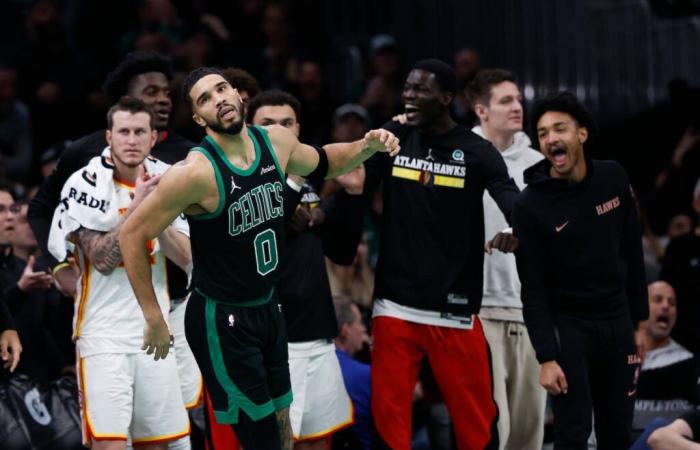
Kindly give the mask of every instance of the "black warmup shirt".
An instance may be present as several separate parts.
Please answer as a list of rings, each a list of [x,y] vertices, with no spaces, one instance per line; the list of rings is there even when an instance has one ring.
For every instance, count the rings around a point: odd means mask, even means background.
[[[618,163],[611,161],[595,161],[587,158],[587,175],[580,184],[550,177],[551,164],[544,160],[527,169],[524,174],[527,187],[518,198],[513,213],[513,229],[520,242],[515,256],[522,285],[523,314],[538,360],[542,362],[554,360],[557,354],[555,335],[555,321],[557,314],[586,319],[611,319],[627,316],[635,323],[648,318],[648,302],[641,243],[641,233],[634,200],[626,173]]]
[[[257,127],[249,127],[248,132],[255,145],[256,157],[250,167],[244,170],[233,166],[223,151],[214,140],[207,136],[193,151],[201,151],[210,161],[215,171],[219,194],[219,204],[215,212],[187,217],[190,227],[193,262],[192,287],[201,294],[218,302],[237,304],[252,302],[265,302],[270,299],[279,276],[277,269],[284,250],[284,237],[285,229],[283,205],[284,176],[278,164],[265,130]]]
[[[313,208],[321,208],[325,214],[324,222],[300,233],[288,226],[287,231],[287,247],[280,268],[280,279],[277,287],[280,299],[283,304],[289,342],[302,342],[323,339],[334,339],[338,333],[337,322],[325,262],[325,255],[337,264],[348,265],[353,261],[362,232],[363,202],[361,195],[349,195],[343,191],[321,202],[314,186],[307,181],[298,193],[286,185],[284,195],[285,208],[289,211],[289,204],[307,204]]]
[[[374,296],[411,307],[460,315],[478,313],[482,296],[484,247],[483,193],[486,188],[508,218],[518,189],[508,174],[506,166],[500,154],[491,144],[461,125],[456,126],[443,135],[431,136],[416,128],[391,122],[383,126],[400,138],[402,150],[395,158],[385,153],[377,154],[365,163],[366,171],[365,193],[370,197],[380,181],[384,181],[380,252],[377,266]]]
[[[106,146],[105,130],[101,130],[85,136],[75,141],[65,149],[54,171],[43,183],[35,197],[30,203],[28,211],[28,220],[44,255],[51,255],[47,247],[51,224],[55,209],[59,202],[61,190],[69,177],[76,171],[86,166],[92,157],[99,156]],[[174,133],[167,133],[165,139],[156,143],[151,152],[153,156],[169,164],[173,164],[184,159],[195,144]],[[170,261],[166,261],[170,299],[182,298],[186,295],[187,277],[182,270]]]

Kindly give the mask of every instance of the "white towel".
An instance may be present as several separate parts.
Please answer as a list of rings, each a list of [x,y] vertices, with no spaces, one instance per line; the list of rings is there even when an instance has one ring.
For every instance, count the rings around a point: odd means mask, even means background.
[[[113,178],[114,163],[112,161],[110,148],[106,147],[100,156],[92,158],[88,165],[72,174],[63,186],[60,202],[55,211],[52,222],[48,244],[49,251],[59,261],[65,260],[68,251],[73,251],[73,244],[68,240],[71,233],[81,227],[92,230],[103,232],[108,232],[117,225],[120,217],[117,206],[113,204],[116,193],[116,188]],[[144,162],[146,173],[153,175],[161,175],[171,166],[150,156]],[[177,230],[189,236],[188,224],[182,218],[178,218],[175,223]]]

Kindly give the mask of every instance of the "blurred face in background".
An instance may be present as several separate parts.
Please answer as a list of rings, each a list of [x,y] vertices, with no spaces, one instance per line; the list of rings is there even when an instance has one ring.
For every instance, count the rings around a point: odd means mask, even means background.
[[[687,234],[691,231],[692,227],[692,219],[688,215],[684,214],[677,214],[670,219],[667,229],[667,234],[670,239],[673,239],[683,235]]]
[[[332,131],[332,137],[335,142],[352,142],[363,138],[368,130],[368,125],[365,119],[356,114],[346,114],[338,119]]]
[[[21,205],[17,215],[13,234],[11,240],[13,246],[27,248],[32,247],[36,247],[38,244],[27,219],[28,204]]]
[[[670,335],[675,325],[677,317],[677,313],[676,298],[674,290],[671,285],[665,282],[660,281],[652,283],[648,286],[649,308],[649,318],[646,324],[647,333],[655,340],[660,341],[666,340]]]
[[[253,124],[265,127],[273,125],[279,125],[289,129],[298,137],[300,129],[294,109],[289,105],[266,105],[260,107],[257,109],[253,118]]]
[[[351,305],[354,316],[353,322],[342,325],[342,332],[346,351],[351,355],[355,354],[362,350],[365,344],[369,344],[369,336],[366,327],[362,321],[362,317],[359,308],[354,304]]]
[[[5,246],[11,244],[12,235],[15,229],[17,212],[17,208],[14,204],[14,200],[11,194],[6,191],[0,191],[0,244]]]
[[[17,74],[15,69],[0,67],[0,112],[8,111],[12,106],[16,96],[16,80]]]
[[[130,81],[129,85],[128,94],[141,100],[153,109],[155,119],[154,123],[156,130],[162,131],[167,129],[172,107],[172,101],[170,97],[170,84],[165,74],[158,72],[147,72],[136,76]]]

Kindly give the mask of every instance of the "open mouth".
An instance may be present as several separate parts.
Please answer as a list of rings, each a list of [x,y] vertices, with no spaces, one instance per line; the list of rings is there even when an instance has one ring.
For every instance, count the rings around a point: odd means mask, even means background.
[[[419,109],[416,105],[406,104],[405,107],[405,113],[408,120],[414,120],[418,114],[419,113]]]
[[[228,120],[233,119],[235,111],[236,111],[234,107],[228,106],[223,106],[219,111],[218,115],[220,119]]]
[[[669,328],[670,324],[670,320],[668,316],[664,315],[660,315],[656,318],[656,322],[659,327],[664,328]]]
[[[567,153],[565,149],[561,148],[550,149],[550,154],[552,157],[552,162],[555,167],[561,167],[565,165],[567,161]]]

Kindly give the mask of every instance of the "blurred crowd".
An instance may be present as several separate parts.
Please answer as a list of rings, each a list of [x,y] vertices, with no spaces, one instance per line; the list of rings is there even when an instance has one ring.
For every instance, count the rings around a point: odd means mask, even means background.
[[[0,245],[10,250],[0,257],[0,276],[3,299],[9,306],[21,333],[24,350],[17,374],[46,383],[72,376],[74,364],[71,336],[72,299],[62,296],[49,281],[33,275],[49,268],[27,223],[27,204],[44,178],[50,174],[64,149],[75,139],[105,127],[105,114],[111,103],[102,86],[106,75],[131,51],[154,51],[171,59],[175,74],[162,102],[170,117],[169,130],[196,142],[203,137],[179,93],[182,80],[190,70],[206,65],[227,68],[227,76],[248,101],[265,89],[290,91],[300,102],[300,141],[316,145],[354,140],[403,112],[402,88],[412,58],[390,34],[378,34],[356,44],[336,44],[310,1],[243,0],[235,2],[161,0],[91,1],[5,1],[0,18],[0,177],[8,181],[15,199],[0,197]],[[639,158],[655,161],[655,170],[635,175],[633,166],[627,168],[635,185],[643,226],[644,254],[648,283],[665,280],[650,290],[651,315],[644,340],[650,352],[672,344],[686,348],[685,353],[673,347],[673,358],[642,369],[640,391],[638,429],[642,430],[660,407],[648,401],[684,399],[682,411],[700,405],[697,389],[700,344],[700,120],[692,109],[689,115],[678,114],[672,126],[658,129],[667,148],[637,148]],[[365,363],[370,363],[368,332],[382,203],[378,194],[365,221],[364,232],[353,263],[346,267],[327,261],[331,287],[337,301],[339,326],[338,346]],[[442,439],[450,449],[449,423],[440,407],[440,396],[427,367],[416,390],[416,447]],[[470,127],[477,121],[465,89],[483,65],[478,51],[464,47],[450,61],[458,77],[458,92],[452,108],[455,121]],[[645,381],[653,371],[683,361],[682,368],[665,373],[659,381]],[[594,146],[598,154],[615,155],[601,139]],[[322,200],[339,188],[329,183],[320,193]],[[421,426],[431,424],[431,440]],[[3,383],[10,383],[9,373],[2,371]],[[0,412],[9,407],[0,397]]]

